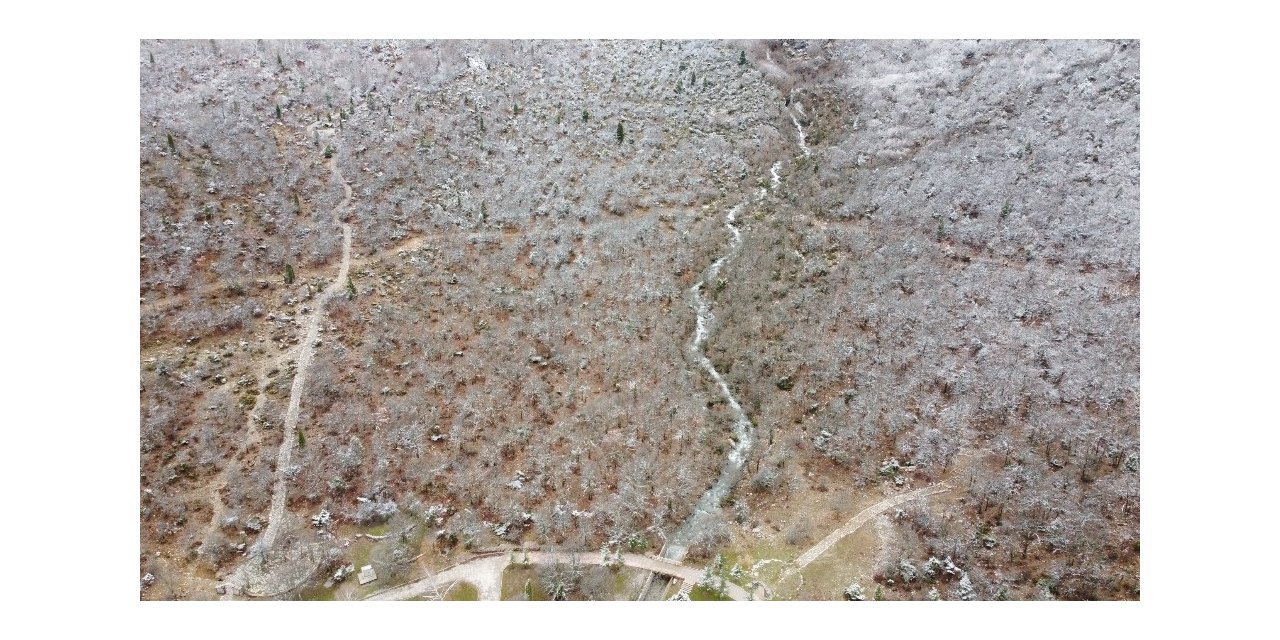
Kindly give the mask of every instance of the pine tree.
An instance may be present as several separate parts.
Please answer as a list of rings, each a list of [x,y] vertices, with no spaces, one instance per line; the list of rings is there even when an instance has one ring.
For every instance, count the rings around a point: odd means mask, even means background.
[[[281,109],[279,105],[275,105],[275,113],[276,117],[278,120],[282,119],[282,114]]]
[[[747,61],[745,55],[745,51],[743,50],[744,51],[740,51],[740,57],[738,63],[740,65],[745,65]]]
[[[288,286],[293,283],[295,279],[295,275],[293,267],[291,264],[286,264],[285,269],[285,282]]]
[[[683,90],[683,82],[682,80],[678,80],[675,90],[676,93],[681,93]]]
[[[305,446],[306,441],[305,436],[301,428],[296,429],[297,443],[299,447]]]
[[[623,125],[620,121],[617,126],[616,133],[616,137],[619,144],[623,143],[625,135]]]
[[[346,286],[348,297],[349,299],[353,299],[357,296],[357,291],[349,275]]]
[[[582,120],[584,123],[589,121],[589,114],[587,110],[583,108],[582,115]]]
[[[176,155],[177,151],[176,150],[176,144],[174,139],[171,133],[167,133],[167,142],[171,152]]]
[[[479,119],[479,130],[481,133],[485,132],[486,128],[485,130],[484,120],[482,116]]]
[[[155,63],[154,55],[152,52],[148,52],[149,60],[152,65],[156,64]]]

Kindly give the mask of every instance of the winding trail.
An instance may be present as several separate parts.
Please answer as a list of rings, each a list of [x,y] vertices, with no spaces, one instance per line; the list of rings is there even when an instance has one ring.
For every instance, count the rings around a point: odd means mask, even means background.
[[[834,531],[796,558],[793,572],[802,569],[824,553],[839,540],[852,533],[883,511],[910,501],[923,498],[950,490],[951,486],[946,483],[939,483],[930,486],[886,498],[862,510],[842,526]]]
[[[432,589],[456,580],[464,580],[476,585],[480,600],[499,600],[501,596],[501,579],[503,571],[511,561],[511,550],[495,554],[477,557],[411,583],[387,589],[370,595],[366,600],[405,600],[428,594]],[[703,577],[703,570],[659,557],[632,553],[621,553],[621,558],[625,566],[657,573],[683,580],[690,585],[695,584]],[[529,551],[527,555],[531,564],[551,564],[557,562],[569,563],[575,555],[581,565],[601,565],[604,561],[599,553],[579,553],[556,551]],[[750,600],[751,596],[743,587],[727,581],[725,594],[734,600]]]
[[[306,386],[308,369],[312,363],[325,306],[336,295],[345,289],[350,267],[352,231],[349,224],[342,222],[342,212],[349,207],[354,191],[340,173],[336,154],[326,162],[333,177],[343,185],[345,198],[334,210],[334,223],[341,225],[343,236],[342,260],[337,276],[314,300],[303,338],[296,349],[296,366],[275,469],[275,478],[267,524],[260,538],[254,545],[259,554],[269,553],[275,545],[286,516],[287,488],[286,471],[290,465],[293,448],[297,440],[301,398]],[[255,569],[256,563],[247,558],[227,580],[249,595],[263,595],[283,588],[274,582],[271,575],[264,575],[265,568]],[[319,122],[307,126],[308,138]]]

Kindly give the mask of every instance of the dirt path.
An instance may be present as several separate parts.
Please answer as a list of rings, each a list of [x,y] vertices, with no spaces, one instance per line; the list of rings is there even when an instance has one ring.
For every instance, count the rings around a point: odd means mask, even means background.
[[[308,370],[313,360],[320,325],[326,303],[346,287],[351,262],[351,226],[342,222],[342,212],[349,207],[353,194],[352,189],[339,171],[336,155],[328,160],[327,164],[334,178],[343,184],[345,198],[334,211],[334,222],[341,226],[343,235],[343,255],[337,276],[313,301],[311,315],[306,322],[305,333],[297,348],[295,360],[296,364],[275,470],[275,478],[267,524],[262,535],[255,544],[258,553],[267,555],[274,547],[286,517],[287,485],[285,474],[290,464],[293,448],[298,439],[298,426],[301,398],[306,386]],[[253,575],[256,563],[245,559],[228,580],[249,594],[274,592],[288,586],[274,584],[269,575]],[[312,124],[307,130],[309,136],[316,125]]]
[[[518,235],[515,231],[495,230],[474,231],[459,229],[416,235],[407,238],[383,250],[350,260],[350,267],[365,267],[385,261],[403,252],[413,252],[432,242],[447,240],[455,241],[476,237],[484,239],[509,238]],[[163,312],[174,307],[187,304],[194,298],[218,298],[230,289],[238,286],[248,291],[255,289],[258,281],[271,277],[281,277],[276,274],[237,282],[224,282],[210,283],[191,290],[140,300],[140,313],[145,316]],[[295,264],[296,280],[300,283],[314,276],[318,276],[324,268],[331,268],[331,264],[316,268],[306,268]]]
[[[502,573],[513,557],[510,552],[495,555],[479,557],[408,584],[391,588],[371,595],[366,600],[405,600],[424,595],[431,591],[432,587],[441,587],[454,580],[463,580],[476,585],[481,600],[499,600],[501,596],[501,585]],[[703,569],[682,564],[654,556],[630,553],[624,553],[620,555],[625,566],[662,574],[683,580],[690,585],[702,579]],[[558,562],[569,563],[576,554],[579,563],[583,565],[602,565],[603,560],[600,554],[588,552],[582,553],[543,551],[528,551],[529,563],[545,565]],[[735,600],[750,600],[750,594],[740,586],[732,583],[726,583],[726,595]],[[523,552],[515,551],[516,557],[523,562]]]
[[[887,498],[864,509],[839,528],[834,531],[798,557],[794,562],[793,572],[802,569],[824,553],[839,540],[852,533],[883,511],[910,501],[923,498],[950,490],[951,486],[943,482]]]
[[[328,301],[345,289],[350,267],[351,243],[351,226],[341,222],[341,212],[347,208],[352,198],[352,189],[342,176],[335,157],[329,159],[328,165],[334,177],[343,183],[345,198],[334,212],[334,222],[341,224],[343,235],[343,256],[337,277],[319,295],[313,305],[313,309],[307,322],[305,335],[298,348],[295,375],[292,384],[289,403],[283,428],[283,437],[277,458],[276,473],[277,477],[273,491],[269,520],[260,542],[265,548],[270,548],[274,543],[285,508],[286,490],[284,473],[290,462],[292,450],[297,438],[297,424],[300,412],[301,397],[306,385],[308,370],[313,360],[321,319],[324,315],[324,308]]]

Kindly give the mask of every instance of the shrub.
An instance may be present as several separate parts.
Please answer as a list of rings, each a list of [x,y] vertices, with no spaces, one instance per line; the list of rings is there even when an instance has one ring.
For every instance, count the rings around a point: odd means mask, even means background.
[[[766,468],[757,473],[752,480],[752,490],[757,493],[762,493],[772,491],[777,485],[778,475],[775,469],[771,468]]]
[[[364,525],[385,522],[398,512],[398,505],[393,501],[376,502],[372,500],[362,500],[356,510],[353,519],[356,523]]]

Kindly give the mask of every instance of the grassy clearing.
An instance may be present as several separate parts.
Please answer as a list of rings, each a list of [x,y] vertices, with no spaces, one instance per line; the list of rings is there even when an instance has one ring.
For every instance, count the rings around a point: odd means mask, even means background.
[[[326,588],[322,586],[308,588],[303,590],[300,595],[301,599],[305,601],[331,601],[336,600],[336,596],[337,584],[332,587]]]
[[[536,577],[532,566],[510,565],[503,571],[501,600],[526,600],[545,601],[550,599],[543,590]],[[525,591],[526,582],[530,585],[532,598],[528,597]]]
[[[700,585],[693,587],[689,594],[690,601],[731,601],[730,597],[726,595],[719,595],[710,589]]]
[[[850,535],[838,541],[826,552],[803,570],[804,584],[797,596],[807,600],[829,600],[841,598],[841,592],[851,581],[859,580],[866,588],[874,571],[875,556],[879,548],[879,538],[870,522]]]
[[[479,601],[478,589],[474,584],[464,581],[458,581],[445,595],[445,600],[450,601]]]
[[[760,566],[754,579],[759,579],[769,584],[776,582],[781,576],[784,569],[801,552],[794,547],[785,544],[780,541],[766,540],[753,540],[748,543],[725,548],[721,553],[724,559],[725,577],[732,580],[728,571],[736,564],[741,568],[745,575],[740,579],[732,581],[744,587],[748,587],[753,578],[750,572],[753,565],[765,560],[779,560],[779,562],[768,562]]]

